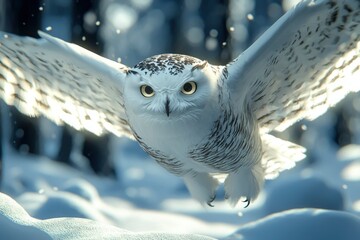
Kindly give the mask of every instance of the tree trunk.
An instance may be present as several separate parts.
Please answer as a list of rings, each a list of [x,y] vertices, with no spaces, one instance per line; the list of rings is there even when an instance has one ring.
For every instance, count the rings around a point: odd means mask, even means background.
[[[39,11],[40,1],[38,0],[27,1],[17,0],[5,1],[5,30],[15,34],[37,37],[37,31],[40,26],[41,11]],[[39,136],[38,119],[34,118],[30,118],[22,114],[16,109],[14,107],[10,107],[10,121],[12,125],[11,144],[15,149],[21,152],[37,154],[39,153]]]
[[[103,50],[103,45],[98,36],[98,32],[101,21],[98,14],[99,0],[94,0],[90,1],[73,1],[72,36],[72,42],[88,49],[98,54],[101,54]],[[84,136],[83,155],[87,157],[92,168],[97,174],[107,176],[111,175],[114,176],[115,172],[112,166],[109,156],[109,135],[98,137],[87,132]],[[85,19],[89,19],[86,22]]]

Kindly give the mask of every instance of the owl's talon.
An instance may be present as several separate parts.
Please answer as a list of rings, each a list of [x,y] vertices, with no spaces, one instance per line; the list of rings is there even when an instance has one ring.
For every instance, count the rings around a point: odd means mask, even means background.
[[[247,203],[245,204],[247,205],[243,208],[247,208],[250,204],[251,200],[247,198],[241,202]]]
[[[213,196],[207,203],[208,206],[213,207],[215,206],[211,203],[215,200],[216,196],[217,195],[213,195]]]

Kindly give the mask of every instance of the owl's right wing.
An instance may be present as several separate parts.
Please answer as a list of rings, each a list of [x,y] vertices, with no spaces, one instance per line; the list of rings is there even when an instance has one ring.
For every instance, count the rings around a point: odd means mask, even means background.
[[[43,115],[58,124],[66,123],[78,130],[84,129],[97,135],[109,132],[119,136],[132,137],[123,105],[123,88],[127,67],[119,63],[104,58],[74,44],[68,43],[39,31],[40,39],[28,38],[0,32],[0,95],[7,104],[16,106],[21,112],[30,116]]]
[[[294,123],[302,119],[313,120],[322,114],[329,108],[341,100],[350,92],[360,91],[360,0],[307,0],[302,2],[283,16],[258,39],[253,45],[227,66],[228,72],[228,85],[232,92],[232,96],[235,103],[244,102],[249,102],[258,121],[260,129],[264,134],[273,130],[282,131]]]

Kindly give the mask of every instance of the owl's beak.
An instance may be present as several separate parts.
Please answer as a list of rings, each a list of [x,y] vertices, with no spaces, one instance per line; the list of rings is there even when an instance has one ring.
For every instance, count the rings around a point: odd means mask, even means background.
[[[165,111],[168,117],[169,117],[170,113],[170,101],[168,97],[166,98],[165,107]]]

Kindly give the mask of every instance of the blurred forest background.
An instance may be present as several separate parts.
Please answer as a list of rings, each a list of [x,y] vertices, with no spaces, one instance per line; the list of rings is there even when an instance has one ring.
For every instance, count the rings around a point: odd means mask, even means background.
[[[45,31],[66,41],[73,42],[99,54],[131,66],[150,56],[163,53],[178,53],[191,55],[215,64],[225,64],[242,52],[264,31],[298,1],[284,0],[106,0],[50,0],[0,0],[0,29],[14,34],[38,37],[37,30]],[[48,156],[54,160],[66,163],[75,167],[101,175],[121,178],[121,172],[114,170],[113,161],[122,159],[114,159],[110,146],[114,142],[120,143],[111,136],[97,137],[89,133],[79,133],[66,126],[60,128],[43,118],[28,118],[19,113],[15,108],[6,106],[2,101],[1,110],[0,170],[4,145],[8,145],[22,153]],[[284,134],[289,139],[294,140],[308,148],[308,159],[306,164],[311,164],[316,161],[316,154],[322,154],[318,150],[325,142],[339,147],[351,143],[360,143],[360,123],[359,119],[360,99],[353,97],[344,101],[332,111],[314,123],[299,123]],[[127,144],[128,150],[143,154],[137,144],[121,141],[120,144]]]

